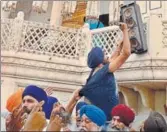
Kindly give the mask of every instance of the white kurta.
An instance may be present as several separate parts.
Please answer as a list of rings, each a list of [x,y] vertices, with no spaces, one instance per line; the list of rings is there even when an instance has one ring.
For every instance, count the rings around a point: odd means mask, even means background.
[[[6,120],[6,117],[11,113],[6,109],[2,111],[1,114],[1,131],[6,131],[6,122],[5,124]]]

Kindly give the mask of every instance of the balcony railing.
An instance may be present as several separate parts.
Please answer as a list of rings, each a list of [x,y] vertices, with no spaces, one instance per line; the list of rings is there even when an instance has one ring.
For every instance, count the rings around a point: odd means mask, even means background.
[[[94,30],[91,31],[92,37],[92,44],[93,48],[95,46],[101,47],[104,50],[106,55],[110,55],[114,52],[113,51],[117,46],[117,45],[121,43],[123,39],[123,35],[122,31],[117,27],[119,26],[111,26],[107,27],[100,29],[101,28]]]
[[[54,28],[47,24],[39,23],[35,22],[23,21],[23,23],[20,23],[16,24],[14,20],[4,19],[0,21],[2,26],[1,32],[1,36],[2,38],[1,42],[2,50],[17,50],[17,52],[24,52],[36,54],[42,54],[52,56],[65,57],[69,58],[67,57],[78,59],[79,57],[79,53],[81,48],[82,36],[82,30],[77,30],[68,28],[60,27]],[[22,24],[21,26],[18,24]]]
[[[122,41],[123,36],[122,32],[119,28],[118,26],[112,26],[99,29],[93,30],[90,31],[88,25],[84,26],[84,27],[79,29],[75,29],[64,27],[54,27],[48,24],[40,23],[36,22],[24,21],[22,17],[18,17],[15,19],[1,19],[1,47],[2,51],[7,51],[26,52],[26,53],[42,55],[54,56],[62,58],[77,59],[77,60],[81,57],[86,57],[88,52],[92,46],[99,46],[103,48],[106,52],[106,54],[111,54],[113,50],[120,41]]]
[[[122,40],[123,36],[122,32],[118,26],[111,26],[93,30],[89,30],[89,27],[86,23],[81,29],[75,29],[64,27],[53,27],[50,25],[41,23],[26,21],[17,17],[16,19],[1,19],[1,60],[3,68],[3,74],[8,74],[15,75],[17,71],[17,76],[24,76],[39,78],[43,79],[44,77],[48,79],[58,80],[63,80],[67,82],[72,82],[73,84],[75,79],[75,83],[83,83],[90,69],[86,68],[86,63],[87,53],[90,51],[91,47],[98,46],[102,47],[107,55],[111,55],[114,49]],[[151,15],[146,24],[143,26],[147,40],[148,52],[140,55],[136,54],[131,54],[131,55],[126,62],[115,74],[118,81],[122,83],[128,83],[135,82],[133,83],[144,81],[166,80],[167,76],[166,72],[167,70],[166,51],[167,49],[163,47],[167,44],[167,22],[160,19],[155,15]],[[29,75],[29,71],[25,74],[24,69],[31,71],[33,75]],[[62,74],[57,76],[56,74],[60,73],[60,70]],[[160,28],[153,28],[158,25]],[[6,68],[7,65],[10,68]],[[165,74],[160,74],[163,72]],[[48,70],[50,73],[48,74]],[[64,75],[66,78],[64,79]]]

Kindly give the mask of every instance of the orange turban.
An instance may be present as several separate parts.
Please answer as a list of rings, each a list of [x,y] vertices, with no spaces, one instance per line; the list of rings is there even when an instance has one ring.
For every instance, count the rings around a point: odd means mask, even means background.
[[[8,98],[7,102],[6,107],[9,112],[11,112],[16,108],[22,103],[22,94],[24,90],[22,87],[21,89],[19,89]]]

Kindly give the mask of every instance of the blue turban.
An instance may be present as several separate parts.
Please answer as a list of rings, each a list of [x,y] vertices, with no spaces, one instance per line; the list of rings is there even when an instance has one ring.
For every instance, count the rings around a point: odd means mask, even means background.
[[[90,69],[91,68],[96,68],[99,64],[103,63],[104,59],[104,54],[101,48],[97,47],[96,47],[92,48],[93,49],[89,52],[88,56],[88,60],[87,63]]]
[[[45,112],[45,115],[47,119],[50,119],[51,114],[53,107],[53,105],[57,102],[58,102],[57,98],[50,96],[48,96],[47,108],[46,108],[44,112]]]
[[[81,117],[85,114],[90,120],[99,126],[101,126],[105,124],[106,120],[106,116],[104,112],[99,108],[93,105],[87,105],[83,106],[80,110],[80,117]]]
[[[83,106],[88,105],[86,102],[81,102],[83,101],[79,102],[78,102],[76,106],[76,112],[82,108]]]
[[[44,106],[43,104],[43,109],[47,108],[46,107],[46,105],[48,100],[46,92],[41,88],[38,87],[34,85],[30,85],[28,86],[27,86],[23,92],[22,97],[23,99],[25,95],[26,96],[32,96],[34,98],[39,102],[43,100],[45,101]]]

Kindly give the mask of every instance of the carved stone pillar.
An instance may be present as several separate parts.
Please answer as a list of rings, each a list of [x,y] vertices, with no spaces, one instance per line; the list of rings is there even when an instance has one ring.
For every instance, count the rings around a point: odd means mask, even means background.
[[[86,59],[87,61],[87,56],[91,48],[92,48],[91,45],[92,40],[91,39],[91,33],[89,29],[89,24],[86,23],[86,25],[85,23],[82,29],[82,31],[83,35],[81,48],[80,53],[80,61],[81,65],[87,66]]]
[[[11,40],[11,44],[13,44],[13,48],[17,51],[19,50],[19,46],[21,42],[22,38],[23,23],[24,21],[24,12],[20,11],[21,12],[18,12],[17,16],[14,20],[13,22],[12,33],[13,38],[14,38],[12,42]]]
[[[62,17],[61,13],[63,5],[63,1],[53,1],[53,4],[51,13],[50,24],[56,26],[61,26],[62,21]]]

